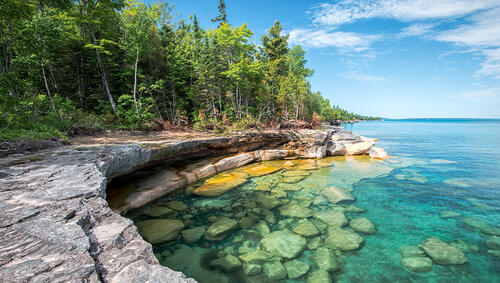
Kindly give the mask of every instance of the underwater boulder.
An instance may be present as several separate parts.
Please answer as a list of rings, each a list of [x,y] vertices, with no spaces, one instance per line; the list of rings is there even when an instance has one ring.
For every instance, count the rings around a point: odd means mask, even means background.
[[[243,169],[243,173],[244,172],[248,174],[252,177],[255,177],[267,175],[275,172],[281,170],[281,168],[269,165],[263,164],[258,164],[260,165],[251,166],[253,167]]]
[[[303,261],[295,259],[295,260],[288,261],[284,263],[284,266],[286,270],[289,279],[295,279],[300,277],[308,272],[310,268],[309,264]]]
[[[151,220],[147,220],[139,222],[136,225],[140,233],[144,238],[147,241],[152,244],[157,244],[172,241],[176,239],[179,233],[184,227],[184,225],[181,221],[172,219],[155,219]]]
[[[286,230],[280,230],[271,233],[262,239],[260,243],[263,248],[268,252],[274,255],[290,259],[297,257],[306,247],[306,241],[303,237]]]
[[[313,270],[309,275],[306,282],[309,283],[331,283],[332,281],[330,274],[327,271],[323,270]]]
[[[181,234],[185,242],[189,244],[192,244],[196,242],[202,238],[205,232],[205,226],[199,226],[201,227],[197,227],[185,230],[182,231]]]
[[[220,217],[214,223],[209,226],[205,234],[205,238],[208,240],[212,241],[221,240],[225,238],[228,234],[238,226],[238,223],[234,220],[227,217]]]
[[[349,224],[352,229],[358,232],[364,233],[367,234],[375,234],[377,230],[376,229],[376,228],[371,221],[364,217],[359,217],[351,220]]]
[[[306,218],[310,216],[311,215],[311,211],[310,209],[293,203],[289,203],[279,208],[280,214],[287,217]]]
[[[242,265],[239,259],[232,255],[227,255],[224,257],[218,258],[211,261],[210,262],[210,266],[223,271],[226,272],[231,272],[241,267]]]
[[[335,186],[331,186],[320,191],[331,203],[335,204],[349,202],[354,201],[355,199],[350,192],[344,189]]]
[[[425,252],[428,255],[432,258],[432,260],[438,264],[444,265],[457,264],[463,264],[467,262],[467,258],[462,251],[452,245],[446,243],[435,237],[429,237],[423,243],[419,245]]]
[[[318,212],[317,212],[313,214],[313,217],[328,225],[328,226],[337,227],[343,227],[347,225],[348,221],[343,212],[335,210],[326,210]]]
[[[286,271],[284,267],[279,261],[274,261],[276,262],[268,263],[264,264],[263,268],[264,272],[269,279],[274,280],[280,280],[285,279],[287,275]]]
[[[302,223],[301,223],[293,229],[293,232],[302,236],[307,237],[312,237],[320,234],[320,232],[313,223],[309,222],[310,221],[306,221]]]
[[[238,172],[234,172],[228,173],[221,174],[207,180],[206,180],[204,184],[193,191],[193,195],[194,194],[207,197],[216,197],[221,195],[247,182],[248,182],[247,175],[246,173]]]
[[[432,260],[429,258],[425,256],[412,256],[408,257],[403,257],[401,260],[401,264],[406,267],[411,271],[416,272],[429,272],[432,268]]]
[[[362,237],[355,233],[348,230],[343,229],[339,228],[331,228],[328,232],[328,236],[325,240],[325,245],[330,248],[339,250],[344,251],[356,250],[360,248],[364,241]]]
[[[337,259],[337,257],[332,249],[331,249],[327,247],[318,247],[317,249],[312,256],[313,261],[320,270],[324,270],[330,272],[332,272],[338,270],[341,266]]]

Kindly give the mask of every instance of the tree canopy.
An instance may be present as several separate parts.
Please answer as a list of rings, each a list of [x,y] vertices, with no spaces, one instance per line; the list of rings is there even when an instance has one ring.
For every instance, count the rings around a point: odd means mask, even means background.
[[[220,0],[217,16],[212,20],[219,25],[214,29],[202,29],[195,14],[187,20],[174,21],[172,15],[173,6],[166,3],[151,4],[132,0],[43,0],[8,0],[1,3],[0,16],[0,139],[45,138],[110,127],[128,129],[154,129],[166,125],[213,130],[242,129],[259,125],[269,125],[285,119],[310,120],[315,113],[325,120],[342,119],[371,118],[352,114],[338,107],[333,106],[317,92],[312,92],[308,79],[314,72],[307,67],[304,50],[299,46],[290,47],[282,26],[277,20],[258,44],[251,43],[253,33],[246,24],[235,26],[229,22],[224,1]]]

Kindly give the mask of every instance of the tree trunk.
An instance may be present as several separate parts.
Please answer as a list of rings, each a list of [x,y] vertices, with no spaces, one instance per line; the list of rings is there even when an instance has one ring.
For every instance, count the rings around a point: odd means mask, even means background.
[[[107,73],[103,62],[100,56],[99,50],[95,47],[97,61],[100,68],[102,78],[104,87],[109,100],[109,101],[114,113],[116,114],[118,110],[110,91],[108,82]],[[97,45],[95,34],[89,22],[88,26],[89,32],[91,36],[92,43],[94,46],[98,46]]]
[[[137,76],[138,56],[139,53],[138,48],[136,51],[136,58],[134,68],[134,77],[133,96],[136,113],[138,118],[139,123],[141,120],[141,119],[138,107],[136,96]]]
[[[51,79],[57,94],[60,94],[55,77],[53,73],[52,69],[49,65],[48,68],[48,69],[51,76]]]
[[[44,83],[47,93],[48,94],[51,105],[55,113],[57,113],[57,111],[54,104],[50,90],[48,85],[44,66],[42,61],[41,69],[42,67],[42,71],[44,82]]]

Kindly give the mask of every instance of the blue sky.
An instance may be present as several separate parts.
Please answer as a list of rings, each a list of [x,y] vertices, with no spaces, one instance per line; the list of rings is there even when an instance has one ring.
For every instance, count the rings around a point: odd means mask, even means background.
[[[347,0],[339,1],[263,0],[226,0],[228,19],[232,25],[248,24],[255,33],[253,39],[257,44],[275,20],[279,20],[290,35],[290,45],[300,44],[307,52],[308,66],[316,72],[310,79],[313,91],[319,91],[334,104],[356,113],[393,118],[436,117],[459,117],[500,118],[500,0],[399,0],[365,1]],[[173,12],[180,19],[196,13],[202,26],[206,28],[216,28],[209,20],[217,14],[218,0],[176,0]]]

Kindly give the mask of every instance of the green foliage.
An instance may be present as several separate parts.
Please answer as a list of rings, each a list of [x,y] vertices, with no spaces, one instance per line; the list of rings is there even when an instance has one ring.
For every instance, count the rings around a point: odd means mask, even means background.
[[[331,104],[318,93],[312,93],[308,79],[314,72],[307,67],[304,50],[299,46],[289,47],[288,37],[277,20],[262,38],[262,46],[250,42],[253,33],[246,24],[234,26],[228,22],[224,0],[220,0],[218,16],[213,19],[219,26],[215,29],[203,30],[194,14],[189,21],[173,21],[173,4],[144,2],[131,0],[82,0],[78,1],[60,0],[28,1],[10,0],[0,10],[0,108],[0,139],[40,139],[52,137],[62,137],[84,131],[97,131],[103,128],[138,129],[156,129],[166,121],[171,125],[181,127],[192,125],[195,129],[223,132],[257,128],[264,124],[285,119],[316,120],[321,119],[370,119],[349,112]]]
[[[119,97],[118,102],[118,110],[117,115],[120,128],[125,129],[146,129],[148,125],[153,124],[155,116],[153,112],[153,99],[149,97],[143,97],[138,100],[139,111],[140,115],[136,115],[133,97],[126,94]]]

